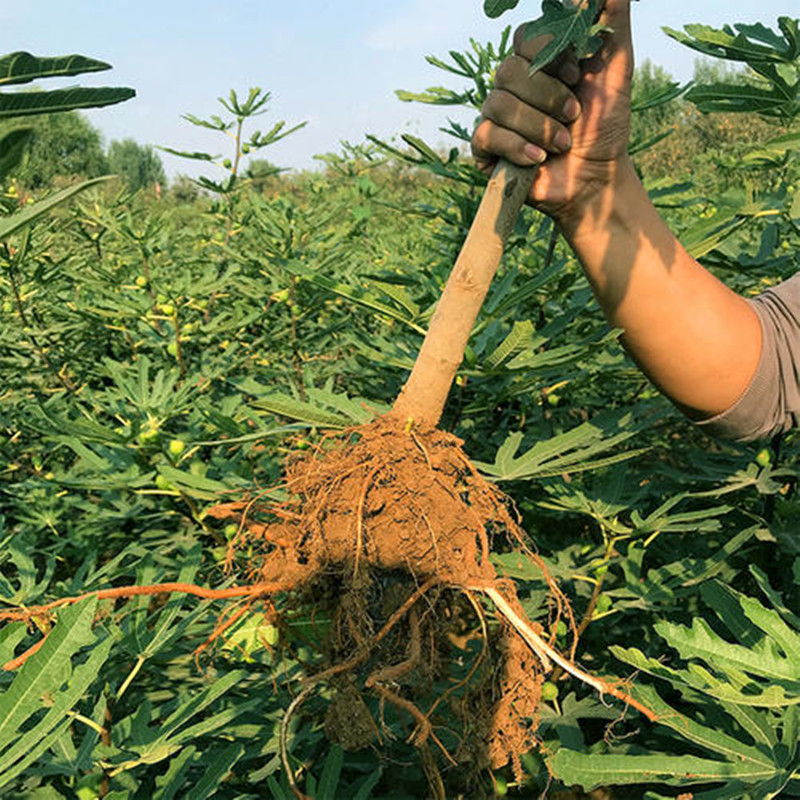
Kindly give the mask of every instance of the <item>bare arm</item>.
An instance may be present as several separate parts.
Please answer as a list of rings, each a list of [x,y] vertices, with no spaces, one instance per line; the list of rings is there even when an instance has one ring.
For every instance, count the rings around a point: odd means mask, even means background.
[[[568,84],[580,104],[581,114],[569,128],[572,140],[569,149],[563,148],[563,125],[554,120],[553,108],[562,108],[566,86],[548,92],[550,84],[540,81],[534,88],[518,63],[536,52],[541,43],[515,38],[515,64],[498,72],[497,87],[484,106],[484,119],[473,136],[473,149],[477,162],[488,169],[498,155],[522,164],[544,160],[529,200],[556,220],[582,264],[599,303],[611,325],[624,329],[623,343],[648,377],[691,418],[703,420],[729,409],[745,391],[758,367],[762,342],[761,325],[752,307],[691,258],[661,219],[638,178],[627,155],[633,58],[630,31],[630,0],[606,0],[605,20],[614,30],[601,53],[578,70],[562,64],[557,75]],[[569,114],[558,117],[561,123],[569,122]]]
[[[627,157],[616,162],[613,178],[607,190],[596,195],[580,214],[561,221],[563,232],[582,264],[600,305],[611,325],[624,330],[623,343],[649,378],[691,417],[697,419],[713,416],[729,409],[746,390],[756,370],[761,352],[761,325],[751,306],[691,258],[658,215]]]

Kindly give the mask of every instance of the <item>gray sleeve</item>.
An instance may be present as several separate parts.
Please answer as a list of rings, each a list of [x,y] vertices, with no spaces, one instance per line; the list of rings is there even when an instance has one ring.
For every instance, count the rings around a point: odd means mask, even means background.
[[[727,411],[697,424],[709,434],[738,441],[766,439],[800,425],[800,272],[798,274],[749,301],[757,314],[762,328],[762,351],[759,364],[750,384],[738,401]]]

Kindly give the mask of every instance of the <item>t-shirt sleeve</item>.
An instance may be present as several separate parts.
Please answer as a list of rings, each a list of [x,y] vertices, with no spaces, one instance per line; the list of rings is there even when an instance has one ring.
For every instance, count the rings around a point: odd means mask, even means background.
[[[800,425],[800,272],[798,274],[749,301],[757,314],[762,328],[762,352],[758,366],[749,386],[735,404],[725,412],[696,424],[712,435],[743,442],[766,439]]]

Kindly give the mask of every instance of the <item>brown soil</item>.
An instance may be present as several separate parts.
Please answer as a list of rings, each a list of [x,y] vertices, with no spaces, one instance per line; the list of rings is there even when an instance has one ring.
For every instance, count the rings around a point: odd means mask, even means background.
[[[387,416],[369,424],[325,439],[316,452],[294,456],[287,465],[284,485],[289,497],[277,504],[266,492],[247,502],[216,507],[215,517],[237,516],[241,529],[230,548],[229,567],[248,583],[286,587],[299,602],[325,607],[332,620],[325,647],[326,660],[321,672],[309,679],[308,687],[323,681],[337,690],[324,722],[328,736],[350,750],[381,742],[389,735],[388,714],[411,725],[408,740],[418,748],[434,798],[443,795],[439,766],[469,762],[475,770],[511,764],[521,774],[520,755],[534,747],[543,673],[539,659],[511,625],[502,620],[490,630],[479,595],[492,586],[524,617],[513,583],[499,579],[489,557],[495,540],[536,561],[550,590],[550,631],[561,616],[572,619],[568,604],[536,556],[530,551],[509,500],[473,468],[456,437],[438,430],[406,426]],[[378,696],[380,712],[374,719],[364,699]],[[446,745],[436,733],[446,714],[449,731]],[[460,730],[453,735],[453,719],[460,721]],[[479,640],[480,647],[468,647],[471,639]],[[471,659],[459,672],[453,668]]]

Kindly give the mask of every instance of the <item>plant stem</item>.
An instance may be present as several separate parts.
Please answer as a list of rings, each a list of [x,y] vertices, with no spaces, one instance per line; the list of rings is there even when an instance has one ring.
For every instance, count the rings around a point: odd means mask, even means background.
[[[395,403],[391,413],[404,421],[411,419],[433,425],[438,423],[474,324],[500,262],[504,246],[512,230],[521,207],[529,193],[536,167],[520,167],[501,160],[487,185],[480,206],[442,294],[410,376]]]

